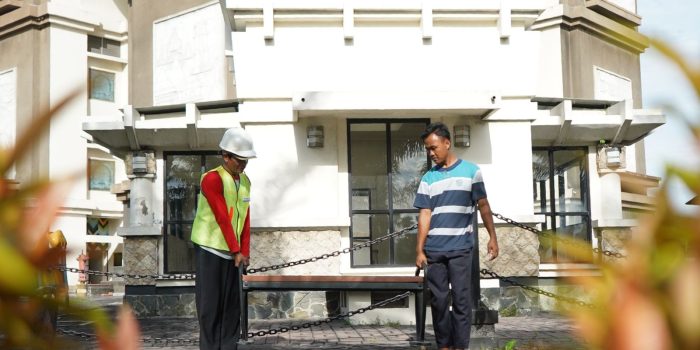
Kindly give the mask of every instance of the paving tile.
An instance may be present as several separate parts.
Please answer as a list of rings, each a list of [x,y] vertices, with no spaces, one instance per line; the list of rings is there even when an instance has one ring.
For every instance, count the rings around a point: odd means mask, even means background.
[[[411,340],[415,335],[415,326],[388,327],[384,326],[351,325],[344,321],[336,321],[309,329],[305,329],[261,337],[252,337],[249,342],[238,346],[242,350],[320,349],[329,350],[351,349],[356,350],[383,349],[421,349],[416,346],[411,346]],[[544,314],[543,315],[522,317],[501,317],[495,328],[492,344],[502,347],[510,340],[516,340],[517,348],[530,349],[585,349],[585,344],[574,335],[575,328],[568,319],[556,315]],[[198,339],[199,329],[195,318],[151,318],[139,320],[145,348],[197,350],[197,345],[182,344],[183,340],[189,341]],[[59,320],[59,329],[93,334],[94,330],[90,324],[62,316]],[[299,323],[284,321],[252,321],[249,332],[272,329],[284,326],[289,327]],[[86,340],[69,336],[62,336],[76,341],[75,349],[98,349],[94,338]],[[434,334],[431,326],[426,326],[426,340],[433,344],[429,349],[434,349]]]

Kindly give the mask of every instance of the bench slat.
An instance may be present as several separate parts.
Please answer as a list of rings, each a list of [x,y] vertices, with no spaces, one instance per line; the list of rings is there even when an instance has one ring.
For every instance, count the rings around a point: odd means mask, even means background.
[[[423,283],[423,277],[417,276],[339,276],[317,275],[243,275],[242,277],[244,282],[299,282],[346,283],[350,282],[369,283]]]

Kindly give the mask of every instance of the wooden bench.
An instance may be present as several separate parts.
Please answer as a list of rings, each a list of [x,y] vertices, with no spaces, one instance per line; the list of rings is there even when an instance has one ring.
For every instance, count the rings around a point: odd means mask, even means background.
[[[424,342],[427,292],[427,285],[417,269],[416,276],[355,276],[291,275],[242,275],[241,294],[241,320],[242,340],[247,342],[248,334],[248,293],[254,291],[411,291],[415,297],[416,338],[418,342]]]

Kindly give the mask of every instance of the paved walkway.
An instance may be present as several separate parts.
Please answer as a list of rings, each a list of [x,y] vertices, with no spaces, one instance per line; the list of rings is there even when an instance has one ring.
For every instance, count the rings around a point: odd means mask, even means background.
[[[339,350],[344,349],[362,350],[377,349],[423,349],[411,342],[415,334],[415,326],[401,326],[351,325],[344,321],[335,321],[321,326],[268,336],[251,338],[249,343],[239,346],[240,350],[321,349]],[[501,317],[493,332],[473,335],[472,345],[471,349],[502,349],[508,341],[516,340],[516,349],[585,349],[572,333],[574,329],[569,320],[558,315],[544,314],[539,316],[517,317]],[[198,346],[186,342],[198,339],[198,326],[195,318],[149,318],[139,320],[145,348],[178,349],[198,349]],[[61,317],[58,329],[92,333],[91,325]],[[251,324],[250,332],[295,324],[290,322],[256,321]],[[72,348],[97,349],[95,340],[83,340],[73,337],[80,345]],[[427,349],[435,349],[434,336],[431,325],[426,327]]]

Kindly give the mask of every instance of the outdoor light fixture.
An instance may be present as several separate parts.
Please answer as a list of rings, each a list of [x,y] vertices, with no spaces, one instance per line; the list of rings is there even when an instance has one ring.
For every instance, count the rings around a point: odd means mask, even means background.
[[[606,165],[609,167],[617,167],[621,165],[621,151],[619,147],[612,146],[614,147],[608,147],[605,149],[606,159]]]
[[[324,144],[324,130],[322,125],[318,125],[316,126],[309,126],[307,129],[307,147],[312,148],[322,148]]]
[[[132,159],[132,172],[135,174],[144,174],[148,172],[146,155],[141,153],[141,154],[134,155]]]
[[[454,125],[454,131],[453,142],[456,147],[470,147],[470,125]]]

